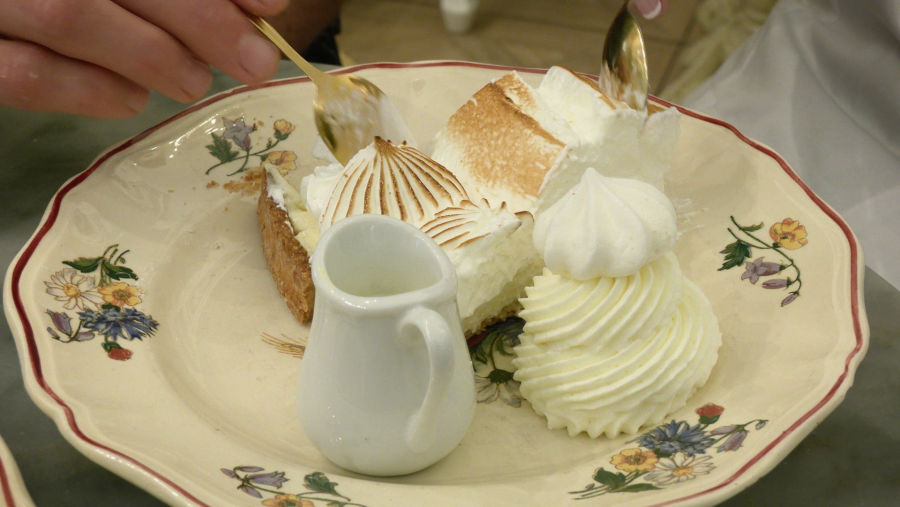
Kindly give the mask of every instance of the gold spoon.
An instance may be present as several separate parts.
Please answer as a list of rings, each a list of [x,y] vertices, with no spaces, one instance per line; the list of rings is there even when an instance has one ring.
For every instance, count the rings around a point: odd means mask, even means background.
[[[321,71],[300,56],[274,28],[262,18],[248,14],[248,18],[254,26],[305,72],[315,85],[317,91],[314,107],[315,122],[318,132],[338,161],[344,165],[360,150],[371,144],[376,135],[398,144],[405,140],[412,143],[411,136],[398,111],[383,91],[366,79],[353,75],[332,75]]]
[[[602,54],[602,63],[599,81],[601,89],[609,95],[624,102],[633,109],[645,111],[649,89],[648,72],[643,37],[638,23],[628,10],[628,1],[626,0],[607,32]]]

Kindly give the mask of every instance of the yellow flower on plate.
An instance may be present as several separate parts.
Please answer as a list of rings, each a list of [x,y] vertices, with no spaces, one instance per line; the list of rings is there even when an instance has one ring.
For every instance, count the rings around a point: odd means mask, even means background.
[[[659,459],[653,451],[642,451],[638,448],[624,450],[619,454],[613,457],[609,463],[615,465],[616,469],[628,472],[638,471],[641,472],[652,470],[655,466]]]
[[[141,303],[140,290],[133,286],[122,282],[117,282],[102,287],[98,290],[105,302],[119,307],[128,306],[134,306]]]
[[[266,161],[271,164],[277,166],[278,170],[283,174],[296,168],[296,154],[291,151],[271,151],[266,156]]]
[[[267,507],[314,507],[314,503],[308,499],[301,498],[291,494],[287,494],[285,495],[276,495],[274,498],[263,501],[262,504]]]
[[[283,136],[286,136],[294,131],[294,125],[287,121],[283,119],[275,120],[274,127],[275,131]]]
[[[804,226],[800,225],[799,221],[795,221],[790,218],[787,218],[780,222],[773,224],[769,232],[771,238],[784,248],[791,250],[798,249],[807,244],[807,232]]]

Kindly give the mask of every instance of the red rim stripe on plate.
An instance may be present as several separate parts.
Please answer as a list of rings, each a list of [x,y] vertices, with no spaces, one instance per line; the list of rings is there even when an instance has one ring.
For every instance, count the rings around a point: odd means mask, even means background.
[[[2,459],[0,459],[0,489],[2,489],[5,504],[9,507],[16,507],[16,502],[12,495],[12,492],[8,474],[7,473]]]
[[[53,391],[44,378],[33,331],[24,309],[19,288],[22,272],[38,245],[56,221],[62,200],[68,192],[81,183],[109,158],[145,138],[150,134],[174,121],[206,106],[232,96],[254,90],[308,81],[308,77],[298,77],[257,85],[240,87],[220,94],[203,101],[109,150],[85,171],[75,177],[55,195],[46,221],[42,224],[32,240],[27,244],[13,270],[11,284],[14,305],[23,325],[32,371],[39,385],[65,412],[68,425],[76,436],[90,445],[128,461],[199,505],[209,507],[174,482],[135,459],[98,442],[85,435],[78,426],[71,408]],[[859,311],[858,244],[848,225],[808,187],[780,156],[770,149],[748,138],[728,123],[680,107],[653,96],[652,100],[669,107],[675,107],[683,114],[728,129],[742,141],[775,160],[789,177],[797,183],[817,206],[838,225],[845,235],[850,245],[851,283],[851,309],[856,345],[846,359],[844,370],[825,397],[730,477],[718,485],[692,495],[657,504],[652,507],[668,506],[694,499],[717,491],[731,484],[829,402],[847,379],[852,361],[862,348],[863,340]],[[453,61],[418,63],[377,63],[360,65],[338,70],[335,74],[343,74],[372,68],[389,69],[400,69],[434,67],[462,67],[541,74],[546,73],[546,69],[532,69]],[[0,480],[5,477],[0,463]]]

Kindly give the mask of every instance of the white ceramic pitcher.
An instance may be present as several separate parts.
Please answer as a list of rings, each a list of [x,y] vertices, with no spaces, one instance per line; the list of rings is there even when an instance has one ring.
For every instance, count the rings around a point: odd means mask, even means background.
[[[460,322],[456,300],[457,283],[454,267],[439,246],[419,229],[399,220],[380,215],[368,214],[345,218],[329,228],[322,236],[313,255],[312,274],[317,293],[310,336],[300,369],[298,392],[299,420],[309,439],[334,463],[353,471],[371,475],[401,475],[421,470],[449,454],[461,441],[473,417],[475,405],[473,369]]]

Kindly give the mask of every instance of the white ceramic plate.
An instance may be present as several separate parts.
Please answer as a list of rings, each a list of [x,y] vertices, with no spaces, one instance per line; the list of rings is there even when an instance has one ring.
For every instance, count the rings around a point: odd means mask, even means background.
[[[781,158],[721,122],[685,110],[675,164],[666,187],[671,197],[691,199],[698,213],[675,249],[684,270],[710,297],[725,337],[720,358],[707,385],[663,426],[615,439],[570,438],[565,431],[548,431],[504,373],[515,334],[499,330],[476,345],[480,404],[468,436],[450,456],[427,470],[405,477],[374,479],[348,473],[328,462],[307,442],[294,416],[294,384],[300,361],[289,353],[308,330],[294,321],[278,295],[264,263],[255,216],[255,198],[213,186],[241,178],[242,157],[250,152],[248,168],[265,163],[296,165],[293,181],[311,170],[313,86],[303,78],[223,93],[107,151],[88,169],[65,184],[52,201],[38,231],[11,265],[4,290],[6,312],[18,344],[28,390],[35,402],[55,420],[68,440],[87,456],[173,505],[284,505],[303,498],[313,505],[581,505],[577,498],[591,498],[590,505],[712,505],[736,493],[772,468],[842,400],[869,340],[861,293],[864,264],[857,240],[841,218],[804,186]],[[512,69],[451,62],[380,64],[348,69],[369,78],[394,98],[420,140],[428,140],[451,114],[482,85]],[[520,70],[527,82],[539,83],[542,71]],[[723,250],[738,258],[725,270]],[[232,153],[238,158],[206,172]],[[790,266],[776,274],[770,262]]]

